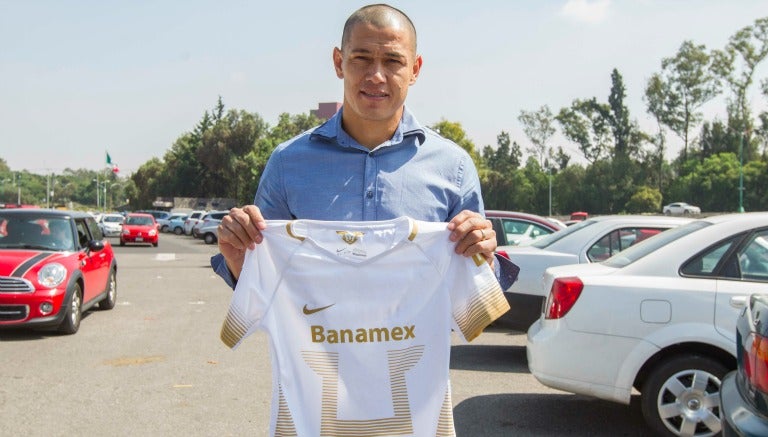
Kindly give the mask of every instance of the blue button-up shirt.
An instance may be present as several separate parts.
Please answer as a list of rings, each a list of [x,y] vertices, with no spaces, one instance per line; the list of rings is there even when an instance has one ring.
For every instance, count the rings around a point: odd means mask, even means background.
[[[437,222],[449,220],[464,209],[483,212],[483,205],[478,174],[469,154],[454,143],[421,126],[406,108],[398,128],[392,138],[371,150],[359,144],[341,128],[341,118],[342,110],[322,125],[278,146],[271,156],[262,176],[254,201],[266,219],[305,219],[359,221],[384,220],[405,216],[420,220]]]
[[[469,154],[459,146],[420,124],[406,108],[399,125],[392,138],[371,150],[359,144],[342,129],[342,109],[325,123],[278,146],[271,155],[261,177],[254,202],[260,209],[265,219],[301,219],[359,221],[386,220],[403,216],[425,221],[447,222],[464,209],[484,213],[479,177]],[[213,267],[232,285],[231,277],[222,258],[212,260]]]

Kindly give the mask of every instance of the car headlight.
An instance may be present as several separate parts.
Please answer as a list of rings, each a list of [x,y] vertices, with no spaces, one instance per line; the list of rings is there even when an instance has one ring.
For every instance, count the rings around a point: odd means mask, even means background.
[[[38,273],[38,282],[45,287],[52,288],[56,287],[63,282],[67,275],[67,271],[65,267],[58,263],[50,263],[41,268]]]
[[[130,230],[128,229],[123,229],[122,232],[123,235],[130,235]]]
[[[151,236],[155,236],[157,234],[157,230],[155,229],[153,229],[149,231],[148,235]]]

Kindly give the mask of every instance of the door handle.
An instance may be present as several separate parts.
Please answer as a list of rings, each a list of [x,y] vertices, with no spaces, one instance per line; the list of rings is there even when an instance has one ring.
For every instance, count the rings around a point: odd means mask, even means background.
[[[738,296],[734,296],[730,298],[730,305],[735,308],[742,308],[746,305],[748,297],[744,295],[740,295]]]

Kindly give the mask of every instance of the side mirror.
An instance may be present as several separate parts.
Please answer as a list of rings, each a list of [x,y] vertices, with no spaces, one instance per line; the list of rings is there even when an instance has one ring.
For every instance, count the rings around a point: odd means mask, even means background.
[[[88,248],[90,251],[97,252],[104,249],[104,243],[103,241],[95,240],[91,240],[88,244]]]

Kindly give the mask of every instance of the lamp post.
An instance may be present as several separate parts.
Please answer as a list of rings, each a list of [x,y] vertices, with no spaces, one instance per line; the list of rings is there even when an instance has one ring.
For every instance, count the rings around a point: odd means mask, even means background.
[[[743,205],[743,195],[744,191],[743,180],[743,140],[744,136],[742,131],[739,137],[739,157],[740,161],[739,170],[739,203],[738,212],[741,213],[745,212]]]

